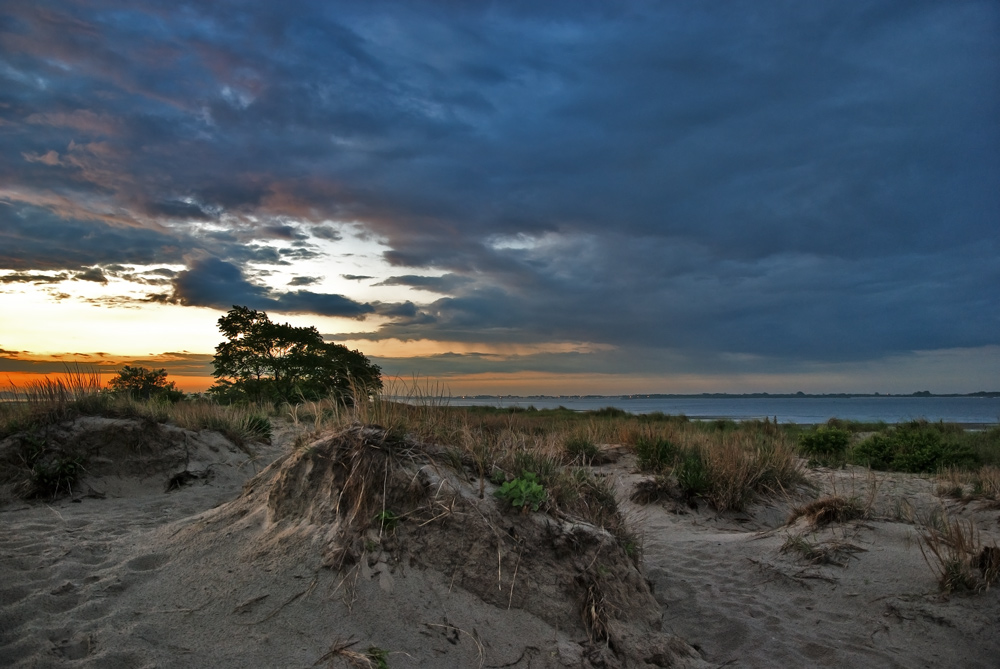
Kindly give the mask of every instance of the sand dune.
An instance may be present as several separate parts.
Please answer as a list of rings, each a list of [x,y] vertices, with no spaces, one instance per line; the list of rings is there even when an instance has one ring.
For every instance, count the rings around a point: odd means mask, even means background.
[[[218,435],[167,428],[155,458],[108,457],[104,468],[93,466],[74,497],[48,502],[11,502],[0,508],[0,665],[18,667],[250,667],[364,666],[363,658],[383,657],[390,667],[728,666],[993,667],[1000,656],[998,592],[942,597],[918,547],[915,519],[928,520],[941,503],[930,480],[904,475],[872,477],[858,469],[813,472],[818,494],[871,495],[875,517],[813,528],[805,518],[785,527],[789,513],[806,495],[724,516],[671,499],[640,506],[627,500],[641,477],[628,456],[597,470],[614,481],[621,501],[645,535],[641,569],[608,540],[604,531],[573,519],[503,511],[486,488],[435,463],[432,453],[405,448],[390,468],[379,469],[379,432],[328,434],[293,453],[288,428],[251,458]],[[378,499],[388,499],[403,518],[396,528],[366,526],[371,509],[348,504],[336,494],[359,481],[334,464],[352,458],[381,476]],[[947,512],[974,521],[988,542],[1000,538],[1000,510],[952,503]],[[800,535],[812,545],[830,547],[834,564],[812,564],[795,552],[781,551],[790,536]],[[121,434],[142,427],[106,419],[87,419],[72,430]],[[182,471],[197,473],[173,490],[165,488]],[[603,635],[586,614],[602,607]]]

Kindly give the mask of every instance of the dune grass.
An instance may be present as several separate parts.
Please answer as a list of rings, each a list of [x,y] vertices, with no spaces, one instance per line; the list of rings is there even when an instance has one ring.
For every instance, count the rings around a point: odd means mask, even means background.
[[[268,416],[274,412],[273,407],[261,405],[221,405],[207,399],[193,398],[174,403],[163,399],[139,399],[126,394],[109,392],[98,372],[78,367],[69,367],[61,378],[47,378],[9,389],[10,400],[0,402],[0,439],[21,432],[33,432],[54,424],[81,416],[99,416],[111,418],[131,418],[161,423],[172,423],[191,430],[209,429],[221,432],[240,446],[270,438],[271,431]]]
[[[538,410],[532,408],[450,407],[438,387],[417,389],[398,382],[378,398],[358,393],[352,406],[338,408],[311,403],[285,411],[290,420],[307,424],[312,430],[339,429],[356,422],[375,424],[414,441],[437,444],[449,450],[456,464],[468,467],[479,479],[481,492],[488,482],[498,486],[530,472],[548,492],[547,504],[597,518],[614,517],[610,502],[614,497],[590,466],[602,463],[609,444],[636,452],[641,470],[660,476],[674,476],[686,496],[703,499],[720,511],[741,510],[759,497],[783,493],[805,481],[793,440],[777,425],[766,421],[751,421],[740,424],[703,423],[663,414],[633,415],[613,407],[581,413],[563,408]]]
[[[63,444],[52,436],[52,428],[82,416],[136,419],[148,425],[166,423],[193,430],[207,429],[220,432],[240,448],[250,453],[251,443],[269,440],[271,433],[270,406],[223,406],[211,401],[194,398],[174,403],[163,399],[139,399],[126,394],[108,392],[99,373],[71,367],[60,378],[48,378],[10,389],[6,400],[0,403],[0,484],[12,484],[15,496],[49,498],[71,493],[77,481],[87,468],[88,455],[70,444]]]
[[[946,593],[966,591],[984,591],[993,585],[1000,577],[1000,548],[995,544],[985,545],[972,521],[953,520],[945,517],[938,526],[928,525],[921,530],[918,544],[925,560],[936,575],[941,590]]]

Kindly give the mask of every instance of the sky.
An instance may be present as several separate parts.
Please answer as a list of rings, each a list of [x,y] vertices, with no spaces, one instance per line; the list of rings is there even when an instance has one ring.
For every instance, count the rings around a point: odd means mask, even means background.
[[[164,369],[187,390],[209,385],[219,317],[235,304],[266,311],[273,321],[316,326],[327,339],[364,351],[390,377],[442,384],[454,394],[599,394],[702,392],[969,392],[1000,389],[1000,5],[994,1],[634,2],[319,1],[243,2],[5,0],[0,18],[0,381],[16,383],[78,363],[109,371],[129,363]]]

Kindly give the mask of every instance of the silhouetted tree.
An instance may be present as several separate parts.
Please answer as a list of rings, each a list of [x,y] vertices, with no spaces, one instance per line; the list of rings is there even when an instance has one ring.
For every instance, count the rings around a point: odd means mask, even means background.
[[[164,368],[153,370],[140,366],[133,367],[126,365],[110,380],[108,385],[109,391],[115,394],[126,394],[139,399],[149,399],[158,397],[175,402],[183,397],[183,392],[177,389],[174,382],[166,381],[167,373]]]
[[[325,342],[316,327],[299,327],[271,322],[266,313],[235,305],[227,314],[218,320],[219,329],[227,340],[217,346],[213,362],[215,369],[213,374],[218,380],[208,391],[218,396],[231,400],[237,399],[283,401],[311,400],[332,396],[342,401],[350,401],[354,390],[365,392],[382,390],[381,370],[359,351],[338,344]]]

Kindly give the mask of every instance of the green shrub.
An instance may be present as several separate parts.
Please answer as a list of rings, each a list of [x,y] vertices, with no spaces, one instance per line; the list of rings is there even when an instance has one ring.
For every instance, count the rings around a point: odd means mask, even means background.
[[[712,483],[708,465],[700,448],[696,447],[688,449],[684,452],[674,470],[681,490],[690,496],[702,496],[710,491]]]
[[[83,456],[75,456],[63,454],[46,461],[36,461],[31,468],[30,478],[33,488],[32,495],[38,497],[48,496],[55,497],[63,493],[70,494],[82,471],[84,460]]]
[[[638,465],[641,471],[653,473],[662,473],[670,469],[674,464],[678,456],[679,450],[677,446],[665,438],[654,438],[640,437],[636,443]]]
[[[921,421],[898,425],[885,433],[874,435],[854,448],[852,458],[856,463],[866,465],[874,469],[902,471],[916,473],[931,473],[946,467],[976,467],[981,460],[963,431],[947,424],[931,424]]]
[[[543,486],[538,483],[536,475],[531,472],[523,472],[521,476],[503,484],[501,488],[494,493],[496,497],[506,500],[511,506],[525,510],[529,505],[533,511],[537,511],[539,507],[546,499],[546,492]]]
[[[852,457],[855,463],[865,465],[873,469],[882,470],[889,470],[895,454],[896,446],[892,438],[886,434],[875,434],[853,448]]]
[[[839,466],[844,464],[851,439],[851,433],[839,427],[827,425],[823,425],[810,432],[803,433],[799,437],[799,452],[810,460],[810,464],[819,464],[829,466]]]
[[[846,430],[836,427],[824,426],[817,427],[814,431],[801,435],[799,442],[801,452],[808,456],[843,456],[846,452],[850,443],[850,433]]]

